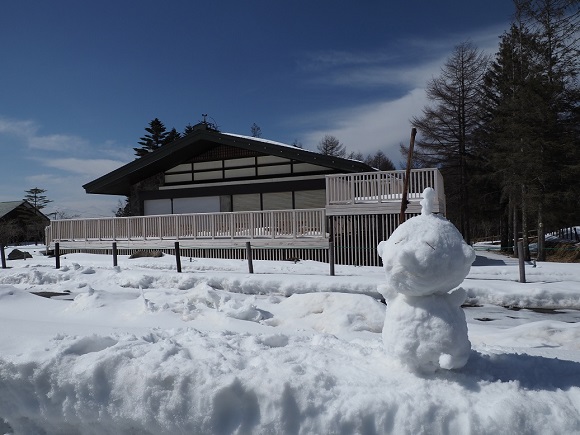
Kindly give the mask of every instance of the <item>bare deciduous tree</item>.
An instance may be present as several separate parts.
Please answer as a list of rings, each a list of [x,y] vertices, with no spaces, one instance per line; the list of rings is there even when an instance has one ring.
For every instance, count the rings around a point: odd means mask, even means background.
[[[318,145],[317,148],[320,153],[326,155],[341,157],[344,157],[346,154],[346,150],[344,145],[335,136],[329,135],[325,135]]]

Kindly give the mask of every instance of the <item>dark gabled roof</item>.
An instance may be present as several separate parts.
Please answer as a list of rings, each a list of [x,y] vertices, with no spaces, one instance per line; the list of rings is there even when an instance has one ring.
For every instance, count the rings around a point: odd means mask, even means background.
[[[51,220],[47,216],[42,213],[26,200],[20,200],[17,201],[0,202],[0,219],[4,218],[7,215],[20,207],[23,207],[37,215],[47,220]]]
[[[19,201],[0,202],[0,218],[2,218],[12,211],[20,206],[24,201],[21,200]]]
[[[300,161],[334,169],[338,171],[347,173],[358,172],[371,172],[376,170],[363,162],[333,156],[324,155],[292,146],[257,138],[223,133],[201,127],[189,134],[121,167],[82,186],[87,193],[122,195],[129,195],[131,185],[172,168],[218,145],[225,145]]]

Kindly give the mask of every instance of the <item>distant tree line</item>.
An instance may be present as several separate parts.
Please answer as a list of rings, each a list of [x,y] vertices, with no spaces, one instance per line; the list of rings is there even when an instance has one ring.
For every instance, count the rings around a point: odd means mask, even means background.
[[[353,152],[347,153],[345,145],[340,142],[339,139],[332,135],[325,135],[317,145],[317,151],[322,154],[357,160],[365,163],[377,169],[385,171],[390,170],[395,170],[395,164],[385,155],[383,151],[378,151],[374,154],[369,154],[366,156],[359,152]]]
[[[498,52],[490,59],[469,42],[459,44],[443,66],[440,75],[428,82],[426,92],[430,102],[413,121],[419,132],[414,161],[417,167],[439,167],[445,179],[448,217],[457,225],[467,242],[488,235],[500,235],[502,245],[508,247],[519,234],[523,235],[525,247],[530,229],[538,230],[539,258],[543,258],[544,231],[578,224],[580,220],[580,142],[578,70],[580,56],[578,41],[580,0],[514,0],[515,12],[510,28],[501,36]],[[408,150],[402,145],[402,153]]]

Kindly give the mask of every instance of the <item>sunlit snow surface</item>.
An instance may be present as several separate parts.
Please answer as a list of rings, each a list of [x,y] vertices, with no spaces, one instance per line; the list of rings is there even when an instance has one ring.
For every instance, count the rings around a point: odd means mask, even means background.
[[[38,249],[29,246],[33,259],[8,261],[9,269],[0,270],[0,413],[0,433],[33,434],[175,434],[187,433],[244,434],[408,433],[413,434],[580,433],[580,323],[580,274],[580,265],[543,263],[526,267],[527,284],[519,284],[517,261],[481,251],[462,286],[472,307],[465,308],[472,350],[467,364],[462,369],[420,376],[385,354],[380,336],[386,310],[376,289],[385,280],[382,267],[336,266],[336,277],[328,276],[328,264],[304,261],[298,263],[254,261],[255,274],[249,275],[245,261],[182,258],[183,274],[176,273],[174,257],[138,259],[119,258],[119,267],[113,267],[111,257],[82,254],[65,255],[60,271],[54,268],[54,259],[41,256]],[[41,298],[29,292],[71,293],[58,299]],[[544,314],[516,307],[555,308],[556,314]]]

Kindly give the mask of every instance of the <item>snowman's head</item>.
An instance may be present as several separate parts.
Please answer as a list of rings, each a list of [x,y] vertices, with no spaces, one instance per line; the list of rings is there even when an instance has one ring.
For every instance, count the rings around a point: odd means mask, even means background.
[[[423,205],[424,214],[409,219],[398,227],[387,241],[381,242],[378,247],[378,252],[382,259],[386,274],[386,288],[393,291],[409,296],[422,296],[445,293],[461,284],[467,275],[472,264],[475,259],[475,253],[471,247],[464,242],[461,235],[454,225],[444,218],[430,213],[433,204],[427,199]],[[430,198],[430,194],[424,195],[425,198]]]

